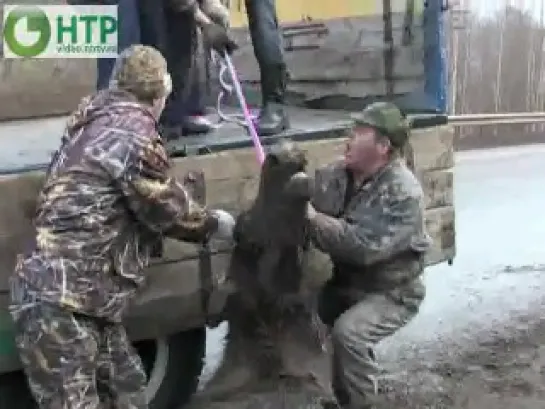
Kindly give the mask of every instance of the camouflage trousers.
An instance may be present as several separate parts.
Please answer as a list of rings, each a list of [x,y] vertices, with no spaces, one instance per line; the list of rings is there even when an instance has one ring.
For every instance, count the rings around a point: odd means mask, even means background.
[[[374,346],[403,327],[416,315],[425,295],[425,289],[419,278],[409,286],[382,293],[359,294],[353,290],[344,290],[326,285],[320,301],[324,321],[332,327],[333,361],[333,388],[342,408],[353,409],[373,408],[378,402],[379,379],[381,372],[379,365],[375,362]]]
[[[10,306],[15,323],[16,342],[31,391],[40,409],[144,409],[148,407],[144,390],[147,380],[140,358],[132,348],[124,328],[119,324],[105,323],[91,317],[79,316],[56,306],[38,302],[23,302]]]

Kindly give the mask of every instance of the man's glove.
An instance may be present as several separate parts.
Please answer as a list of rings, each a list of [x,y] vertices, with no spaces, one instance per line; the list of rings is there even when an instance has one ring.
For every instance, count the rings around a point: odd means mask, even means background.
[[[210,23],[202,26],[202,32],[204,40],[210,47],[219,52],[222,53],[225,51],[230,54],[239,47],[230,37],[226,29],[220,25],[215,23]]]
[[[233,234],[236,222],[234,217],[229,213],[223,210],[218,209],[214,210],[210,210],[211,215],[216,219],[217,223],[217,228],[215,232],[211,234],[210,239],[214,239],[227,241],[231,241],[233,238]]]

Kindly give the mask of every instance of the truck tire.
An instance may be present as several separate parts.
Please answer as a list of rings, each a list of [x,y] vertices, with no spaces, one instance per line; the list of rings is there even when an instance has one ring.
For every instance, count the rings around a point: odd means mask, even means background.
[[[36,404],[29,390],[26,378],[23,370],[15,372],[7,373],[0,375],[0,409],[9,409],[15,407],[18,409],[36,409]]]
[[[196,392],[203,367],[206,349],[206,331],[204,327],[178,333],[162,339],[136,342],[134,346],[141,358],[148,376],[148,384],[146,392],[150,409],[178,409],[189,401],[192,395]]]
[[[197,389],[204,362],[206,343],[206,331],[204,327],[182,332],[161,339],[136,342],[134,346],[142,360],[149,378],[147,393],[150,409],[179,409],[182,405],[186,404]],[[0,375],[0,409],[10,409],[16,405],[18,409],[35,409],[36,405],[31,396],[23,370]]]

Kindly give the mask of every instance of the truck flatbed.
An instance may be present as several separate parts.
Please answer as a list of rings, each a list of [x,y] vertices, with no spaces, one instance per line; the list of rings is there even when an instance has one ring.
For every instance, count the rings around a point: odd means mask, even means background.
[[[65,116],[42,119],[6,122],[0,124],[0,174],[9,174],[44,169],[47,165],[53,152],[57,148],[66,120]],[[350,123],[347,112],[328,111],[289,107],[291,126],[289,130],[279,135],[262,138],[262,143],[266,145],[284,137],[300,141],[306,141],[314,139],[329,139],[343,136]],[[166,143],[172,156],[184,156],[199,155],[252,146],[252,142],[245,129],[236,123],[224,122],[218,129],[209,134],[183,137]]]

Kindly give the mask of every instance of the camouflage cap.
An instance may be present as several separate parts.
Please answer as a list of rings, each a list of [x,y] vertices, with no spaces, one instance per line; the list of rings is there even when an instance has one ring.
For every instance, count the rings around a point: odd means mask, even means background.
[[[169,94],[172,86],[170,76],[167,69],[167,64],[165,59],[159,51],[153,47],[141,45],[133,45],[122,52],[118,57],[111,76],[110,88],[115,88],[127,91],[134,95],[141,101],[150,103],[155,100]]]
[[[408,138],[410,128],[410,124],[408,120],[398,107],[392,103],[386,102],[376,102],[366,107],[362,112],[351,115],[354,121],[356,126],[360,125],[373,127],[385,136],[389,138],[392,145],[398,148],[404,146]]]

